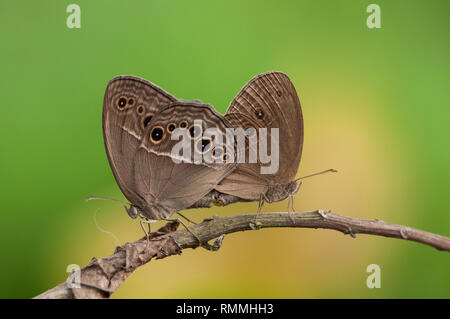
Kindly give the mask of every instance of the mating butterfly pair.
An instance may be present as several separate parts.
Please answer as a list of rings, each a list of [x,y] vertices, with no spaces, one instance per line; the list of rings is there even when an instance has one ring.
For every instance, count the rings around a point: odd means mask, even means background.
[[[224,116],[216,112],[212,106],[196,101],[183,101],[144,79],[132,76],[117,76],[108,83],[104,97],[103,112],[103,134],[108,159],[118,185],[132,206],[127,211],[132,218],[139,216],[151,220],[165,219],[183,209],[197,207],[208,207],[212,203],[224,205],[238,201],[260,201],[260,207],[264,201],[273,202],[283,200],[297,192],[299,186],[294,179],[300,162],[303,142],[303,119],[299,98],[291,81],[285,74],[278,72],[268,72],[254,77],[233,100]],[[225,149],[216,149],[209,146],[209,140],[196,139],[197,135],[209,128],[214,128],[226,135],[226,128],[255,128],[278,128],[279,140],[279,169],[273,174],[261,174],[261,162],[252,163],[246,162],[226,161],[229,152]],[[212,164],[174,161],[172,150],[178,141],[170,137],[177,128],[185,129],[191,137],[194,149],[201,153],[211,152],[212,156],[222,156],[224,161]],[[201,127],[195,127],[195,120],[201,120]]]

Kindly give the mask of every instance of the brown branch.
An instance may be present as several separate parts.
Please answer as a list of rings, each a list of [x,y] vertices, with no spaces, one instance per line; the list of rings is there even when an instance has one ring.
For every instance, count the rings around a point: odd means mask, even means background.
[[[450,251],[450,238],[400,225],[391,224],[378,220],[365,220],[337,215],[326,211],[319,210],[312,212],[293,213],[290,217],[288,213],[265,213],[257,215],[240,215],[228,217],[207,219],[199,224],[188,227],[203,243],[216,238],[222,239],[221,235],[242,231],[273,227],[321,228],[336,230],[355,237],[357,233],[389,237],[418,242],[431,246],[444,251]],[[167,225],[160,229],[163,235],[155,235],[148,243],[145,237],[134,242],[117,247],[115,253],[110,256],[98,259],[93,258],[89,265],[81,269],[81,284],[79,288],[69,288],[65,282],[35,297],[41,299],[86,298],[108,298],[124,281],[135,269],[147,263],[154,258],[159,259],[176,254],[180,254],[183,249],[199,247],[199,242],[189,231],[183,228],[175,231],[177,225],[173,223]],[[216,251],[220,246],[221,240],[217,240],[214,246],[208,246]]]

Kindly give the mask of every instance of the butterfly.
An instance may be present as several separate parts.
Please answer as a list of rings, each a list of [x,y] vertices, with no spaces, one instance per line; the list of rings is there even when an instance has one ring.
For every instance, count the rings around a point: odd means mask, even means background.
[[[264,202],[273,203],[289,198],[288,205],[289,212],[289,204],[294,212],[293,197],[299,190],[301,183],[295,178],[301,159],[304,135],[304,129],[303,116],[299,97],[293,84],[287,75],[281,72],[271,71],[256,76],[247,83],[232,101],[224,117],[233,128],[240,128],[253,134],[260,134],[261,129],[268,129],[265,138],[271,140],[272,129],[278,129],[278,139],[274,145],[268,145],[269,152],[275,152],[278,156],[279,162],[277,171],[271,174],[263,174],[262,169],[266,164],[259,160],[254,163],[247,161],[239,164],[232,173],[224,178],[215,188],[216,193],[211,191],[210,195],[220,206],[239,201],[259,201],[258,213]],[[251,151],[257,151],[256,146],[247,142],[245,152],[248,157]],[[333,168],[318,173],[302,177],[304,178],[328,172],[336,172]]]
[[[167,219],[173,214],[192,205],[206,195],[222,180],[235,169],[236,163],[225,162],[209,164],[204,162],[185,161],[177,162],[177,156],[172,151],[177,142],[171,135],[181,131],[191,140],[194,153],[218,152],[209,147],[211,140],[203,139],[198,132],[205,131],[209,128],[217,129],[224,134],[230,123],[211,106],[197,101],[182,101],[150,82],[134,76],[119,76],[112,79],[108,84],[105,92],[103,106],[103,134],[107,157],[117,183],[130,204],[126,209],[131,218],[141,217],[150,220]],[[200,125],[195,126],[195,121],[200,121]]]

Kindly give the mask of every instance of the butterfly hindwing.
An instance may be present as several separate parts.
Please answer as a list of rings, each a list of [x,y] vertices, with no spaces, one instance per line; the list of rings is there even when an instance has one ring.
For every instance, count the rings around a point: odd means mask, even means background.
[[[226,176],[233,170],[236,164],[221,162],[208,163],[203,160],[196,162],[193,157],[194,152],[205,151],[205,154],[212,152],[212,145],[203,149],[199,146],[201,141],[207,137],[201,135],[206,133],[206,129],[213,128],[219,130],[224,136],[227,125],[226,120],[209,105],[190,102],[180,102],[170,106],[155,115],[145,133],[133,160],[134,166],[133,187],[143,197],[148,199],[147,206],[159,204],[174,212],[190,206],[209,192]],[[191,148],[191,157],[184,157],[172,152],[175,145],[181,141],[180,137],[172,140],[173,133],[182,131]],[[191,129],[199,123],[202,127],[200,131]]]

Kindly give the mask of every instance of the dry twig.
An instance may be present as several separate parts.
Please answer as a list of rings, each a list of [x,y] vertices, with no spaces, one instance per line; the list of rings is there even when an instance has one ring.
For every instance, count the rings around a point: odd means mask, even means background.
[[[357,233],[389,237],[418,242],[431,246],[443,251],[450,251],[450,238],[400,225],[391,224],[378,220],[366,220],[333,214],[328,211],[319,210],[311,212],[292,213],[293,222],[288,213],[266,213],[258,215],[256,224],[254,215],[240,215],[228,217],[207,219],[201,223],[190,227],[191,231],[195,233],[203,243],[219,237],[212,249],[216,250],[220,247],[222,235],[242,231],[273,227],[321,228],[336,230],[355,237]],[[159,230],[165,233],[152,239],[148,244],[145,237],[133,242],[117,247],[115,253],[110,256],[98,259],[93,258],[89,265],[81,269],[81,288],[70,288],[65,282],[41,294],[34,298],[45,299],[84,298],[108,298],[124,281],[135,269],[147,263],[154,258],[158,259],[181,253],[182,249],[199,247],[199,241],[185,228],[174,231],[178,225],[168,224]]]

